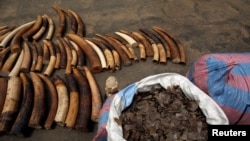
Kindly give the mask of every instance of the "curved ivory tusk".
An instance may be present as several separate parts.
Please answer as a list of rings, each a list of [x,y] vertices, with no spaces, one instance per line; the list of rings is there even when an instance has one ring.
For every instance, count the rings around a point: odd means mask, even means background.
[[[72,46],[76,51],[78,57],[77,60],[77,67],[81,67],[85,65],[86,65],[86,57],[84,53],[79,47],[76,43],[70,40],[69,41]]]
[[[19,30],[16,34],[11,41],[10,45],[11,51],[12,52],[20,52],[21,48],[22,50],[21,46],[23,41],[22,36],[25,32],[26,32],[31,28],[32,28],[31,24],[30,26],[27,26]]]
[[[11,53],[6,60],[3,65],[1,69],[0,75],[3,76],[8,76],[9,73],[15,64],[19,54],[21,53],[16,52],[15,53]]]
[[[73,34],[67,34],[68,37],[73,41],[83,50],[87,57],[89,62],[90,68],[90,70],[94,73],[98,73],[102,71],[102,66],[99,58],[97,54],[93,48],[87,43],[83,37]]]
[[[22,49],[21,52],[19,56],[17,61],[16,61],[15,65],[12,69],[8,75],[9,76],[18,76],[19,74],[21,65],[23,61],[24,56],[24,52]]]
[[[65,122],[68,111],[69,105],[69,96],[67,87],[64,81],[59,76],[55,76],[57,77],[52,78],[53,84],[54,84],[58,94],[58,106],[57,111],[55,117],[55,119],[54,119],[56,123],[62,126],[65,126]]]
[[[76,50],[70,42],[71,41],[67,38],[64,38],[65,40],[68,44],[70,48],[72,56],[71,67],[75,68],[77,64],[78,60],[77,50],[76,52]]]
[[[186,62],[186,56],[183,44],[182,44],[178,38],[173,34],[165,29],[155,26],[151,28],[155,28],[157,31],[157,29],[161,31],[170,37],[176,44],[177,45],[180,56],[180,63],[181,63],[185,64]]]
[[[138,38],[138,40],[142,43],[145,48],[146,54],[146,56],[150,57],[154,55],[152,46],[150,44],[147,40],[148,39],[144,39],[146,38],[138,32],[132,32],[133,35],[137,38]]]
[[[60,8],[56,6],[52,6],[52,7],[56,12],[59,18],[58,26],[57,27],[55,33],[57,38],[58,37],[62,37],[64,33],[66,26],[66,18],[61,8]]]
[[[102,105],[101,93],[97,83],[96,80],[93,75],[88,68],[89,67],[83,66],[83,71],[84,71],[90,87],[91,92],[91,96],[92,102],[91,101],[92,106],[91,115],[91,120],[95,122],[98,122],[99,118],[99,116]]]
[[[42,40],[45,42],[43,43],[47,45],[49,49],[50,57],[49,62],[46,68],[47,69],[45,69],[43,74],[48,75],[46,76],[51,76],[52,72],[53,72],[56,61],[56,56],[54,46],[52,42],[53,41],[46,40]]]
[[[180,55],[177,47],[173,40],[158,28],[156,27],[152,27],[152,29],[164,39],[167,43],[169,47],[171,56],[172,62],[176,63],[180,63],[181,59],[180,60]]]
[[[117,32],[119,31],[115,32],[115,34],[119,35],[121,37],[125,40],[133,47],[137,47],[138,45],[138,43],[131,37],[126,34],[125,34],[121,32]]]
[[[58,101],[58,95],[55,87],[53,83],[48,77],[48,76],[38,73],[37,75],[41,78],[47,87],[49,92],[49,98],[51,102],[50,101],[50,105],[47,117],[44,124],[45,129],[51,129],[51,127],[54,121],[55,116],[57,111]]]
[[[31,80],[28,77],[26,73],[22,73],[21,71],[20,76],[20,77],[22,84],[22,103],[21,103],[19,112],[13,125],[12,126],[10,133],[15,135],[24,137],[26,132],[28,123],[31,115],[33,103],[34,102],[33,87]]]
[[[107,64],[107,69],[111,69],[109,70],[114,71],[115,66],[114,63],[114,59],[112,53],[109,48],[104,45],[98,38],[92,38],[91,41],[101,48],[104,54]]]
[[[127,44],[123,44],[121,40],[118,38],[111,35],[105,35],[112,40],[118,44],[116,45],[119,45],[124,51],[130,59],[134,59],[134,57],[127,47],[125,45]]]
[[[84,132],[88,132],[89,130],[89,122],[91,118],[91,92],[89,84],[87,79],[86,76],[81,73],[79,69],[75,68],[73,68],[73,75],[76,81],[78,87],[79,93],[79,108],[77,117],[75,126],[76,130],[78,130]]]
[[[139,29],[146,38],[147,39],[148,39],[151,44],[151,45],[153,49],[154,54],[153,57],[153,61],[155,62],[159,62],[160,56],[159,49],[157,45],[159,44],[159,40],[154,36],[146,29],[142,28]]]
[[[52,40],[53,35],[55,31],[55,27],[53,19],[51,18],[47,15],[44,16],[47,18],[48,22],[49,25],[47,34],[45,38],[47,40]]]
[[[36,40],[40,39],[45,32],[47,28],[48,22],[48,20],[45,14],[44,16],[43,14],[42,19],[42,24],[40,29],[32,36],[33,40],[38,41]]]
[[[66,75],[65,76],[66,84],[67,84],[69,91],[69,107],[65,122],[66,126],[67,127],[71,129],[74,128],[76,121],[79,108],[79,93],[77,88],[77,84],[75,78],[74,79],[73,74],[68,74]]]
[[[22,36],[24,40],[29,40],[29,38],[31,38],[40,28],[42,24],[42,22],[43,20],[41,15],[38,15],[36,19],[36,21],[30,29],[25,32]]]
[[[102,69],[107,69],[107,65],[106,60],[103,53],[99,47],[91,41],[86,39],[85,39],[96,52],[98,56],[100,61],[101,61]]]
[[[75,33],[79,36],[84,37],[86,34],[85,24],[79,14],[78,15],[75,11],[69,10],[68,11],[72,13],[75,18],[77,22],[77,33]]]
[[[72,14],[73,13],[65,9],[62,9],[62,11],[66,14],[69,19],[70,23],[70,27],[68,33],[76,34],[77,32],[77,22],[75,16]]]
[[[61,59],[61,53],[57,42],[54,46],[55,47],[56,61],[54,67],[56,69],[60,69]]]
[[[96,35],[110,44],[118,53],[121,58],[121,59],[123,63],[123,64],[127,66],[132,64],[132,63],[128,56],[125,52],[120,46],[119,48],[119,44],[116,42],[115,42],[111,39],[105,36],[98,34],[96,34]]]
[[[1,30],[0,31],[0,37],[3,36],[7,35],[9,33],[17,27],[14,26],[10,26],[5,28]]]
[[[10,48],[8,47],[0,51],[0,69],[1,69],[3,65],[6,60],[7,59],[5,59],[8,54],[10,50]]]
[[[31,114],[29,121],[28,126],[37,129],[41,129],[42,127],[42,123],[45,117],[45,110],[46,112],[45,105],[45,89],[44,84],[40,77],[34,72],[30,72],[30,76],[32,81],[34,93],[34,101]]]
[[[27,41],[24,41],[22,45],[23,49],[24,55],[20,68],[21,73],[22,72],[26,72],[26,73],[30,71],[31,62],[33,58],[32,57],[30,46],[28,45]]]
[[[0,85],[1,83],[0,88],[0,93],[1,91],[0,95],[1,99],[0,97],[0,112],[1,114],[3,109],[6,96],[7,89],[8,79],[5,77],[0,77]]]
[[[18,115],[19,102],[21,99],[21,81],[19,77],[17,76],[11,76],[13,77],[9,77],[7,87],[7,91],[4,106],[1,114],[0,121],[0,134],[8,133],[10,131],[12,124],[15,120],[16,116],[17,113]]]
[[[69,45],[64,38],[60,38],[61,41],[64,47],[65,47],[66,53],[67,62],[66,63],[65,74],[67,74],[71,73],[72,68],[71,70],[72,55],[71,50]]]
[[[35,71],[37,72],[41,72],[43,67],[43,50],[41,46],[38,42],[34,41],[33,43],[37,51],[37,56],[38,54],[37,58],[37,62],[35,67]]]
[[[65,69],[67,64],[67,54],[64,44],[62,42],[61,38],[58,38],[56,41],[57,44],[59,48],[60,52],[60,59],[59,57],[60,61],[60,68]]]
[[[120,70],[121,68],[121,63],[119,62],[121,62],[119,53],[115,50],[112,50],[112,54],[114,58],[115,68],[115,70]]]
[[[36,21],[32,21],[27,23],[26,23],[22,25],[21,25],[13,30],[4,38],[0,44],[0,48],[5,48],[9,42],[16,34],[19,30],[25,27],[29,27],[33,25],[35,22]]]
[[[48,45],[44,43],[44,40],[43,42],[43,48],[42,46],[43,50],[43,64],[46,65],[49,63],[50,57],[50,53]]]
[[[32,54],[31,61],[30,71],[35,71],[35,69],[38,59],[38,54],[37,49],[34,44],[34,41],[33,43],[27,42],[29,47],[30,47],[31,51],[31,56]]]

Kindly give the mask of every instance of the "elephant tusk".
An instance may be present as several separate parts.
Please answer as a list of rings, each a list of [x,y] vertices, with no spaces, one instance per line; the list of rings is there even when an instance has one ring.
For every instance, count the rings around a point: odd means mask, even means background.
[[[19,77],[17,76],[10,76],[8,80],[6,96],[5,101],[2,112],[0,118],[0,134],[4,134],[8,133],[11,129],[11,127],[16,118],[16,114],[18,114],[19,102],[21,99],[21,81]],[[16,87],[13,87],[14,86]]]
[[[84,38],[78,35],[72,34],[67,34],[67,36],[81,48],[86,55],[88,59],[90,67],[90,70],[94,73],[98,73],[102,71],[102,66],[99,58],[97,54],[93,48],[86,42]]]
[[[33,86],[34,96],[34,101],[31,114],[29,121],[28,126],[36,129],[40,129],[43,128],[42,124],[45,117],[46,108],[45,107],[45,87],[43,82],[40,77],[39,77],[37,73],[33,72],[30,72],[30,75]]]

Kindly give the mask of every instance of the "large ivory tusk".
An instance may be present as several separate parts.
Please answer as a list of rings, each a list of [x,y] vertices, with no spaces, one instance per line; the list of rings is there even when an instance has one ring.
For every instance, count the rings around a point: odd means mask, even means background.
[[[90,68],[90,70],[94,73],[98,73],[102,71],[102,66],[99,58],[97,54],[93,48],[87,43],[83,37],[73,34],[67,34],[67,36],[79,46],[83,50],[87,57],[89,62]]]
[[[58,95],[55,87],[53,83],[48,77],[48,76],[38,73],[37,75],[41,78],[48,89],[49,94],[49,98],[51,102],[50,103],[48,114],[44,124],[45,129],[51,129],[51,127],[54,121],[55,116],[57,111],[58,101]]]
[[[5,48],[9,42],[16,34],[19,30],[23,28],[32,26],[35,22],[36,21],[32,21],[27,23],[26,23],[18,27],[13,30],[4,38],[0,44],[0,48]]]
[[[74,11],[70,10],[67,10],[72,13],[76,19],[77,23],[77,33],[75,33],[79,36],[84,37],[86,34],[85,24],[79,14]]]
[[[19,51],[23,48],[21,47],[23,40],[22,35],[32,27],[32,25],[28,25],[30,26],[26,26],[18,31],[11,41],[10,46],[12,54],[14,52],[21,52]]]
[[[109,70],[114,71],[114,59],[112,53],[109,48],[104,45],[98,38],[91,38],[90,40],[94,43],[101,48],[104,54],[107,66],[107,69],[111,69]]]
[[[72,57],[72,53],[69,45],[65,39],[63,38],[61,38],[61,42],[62,42],[64,47],[65,47],[67,58],[66,56],[67,59],[65,71],[65,74],[67,74],[71,73],[71,69],[72,71],[71,67]]]
[[[7,90],[4,106],[1,114],[0,121],[0,134],[8,133],[9,132],[14,121],[15,121],[16,116],[17,112],[18,114],[19,102],[21,98],[21,81],[19,77],[17,76],[13,76],[8,79]]]
[[[70,23],[70,27],[68,33],[76,34],[77,32],[77,22],[75,16],[72,14],[73,13],[65,9],[62,9],[62,11],[66,14],[69,19]]]
[[[27,41],[24,41],[22,45],[24,54],[23,56],[24,56],[20,67],[20,71],[22,72],[26,72],[26,73],[30,71],[31,62],[33,58],[32,57],[30,46],[28,45]]]
[[[182,44],[178,38],[173,34],[165,29],[155,26],[151,27],[154,28],[156,30],[158,30],[164,33],[172,39],[175,43],[177,45],[180,56],[180,63],[181,63],[185,64],[186,62],[186,56],[183,44]]]
[[[61,56],[60,54],[60,68],[65,69],[67,64],[67,55],[65,47],[62,42],[61,38],[58,38],[56,41],[57,44],[59,48]]]
[[[38,54],[37,49],[34,44],[34,41],[33,43],[27,42],[28,44],[28,46],[30,46],[32,58],[31,56],[31,62],[30,71],[35,71],[35,69],[38,59]]]
[[[133,47],[137,47],[138,45],[138,43],[132,38],[126,34],[125,34],[121,32],[117,32],[119,31],[115,32],[115,34],[119,35],[121,37],[125,40]]]
[[[103,70],[107,69],[107,65],[106,60],[103,53],[99,47],[91,41],[86,39],[87,43],[89,43],[91,47],[95,50],[98,56],[100,61],[101,61],[102,68]]]
[[[92,106],[91,115],[91,120],[95,122],[98,122],[99,118],[99,116],[102,105],[101,93],[97,83],[96,80],[93,75],[88,68],[89,67],[84,66],[83,69],[84,71],[89,84],[91,92],[91,96],[92,102],[91,101]]]
[[[40,28],[42,24],[42,22],[43,20],[41,15],[38,15],[36,19],[36,21],[31,28],[28,29],[22,36],[24,40],[29,40],[29,38],[31,38]]]
[[[165,50],[163,46],[157,36],[156,36],[149,30],[142,28],[140,28],[140,32],[141,30],[149,39],[152,45],[154,50],[157,50],[154,52],[154,56],[155,56],[159,57],[157,58],[158,60],[154,59],[158,62],[159,61],[159,62],[164,64],[165,63],[167,62],[167,58]],[[157,56],[155,52],[157,51]]]
[[[38,41],[36,40],[40,39],[45,32],[47,28],[48,24],[48,20],[45,14],[44,16],[43,14],[42,19],[42,24],[40,29],[32,36],[33,40]]]
[[[118,46],[119,44],[119,48],[120,46],[131,60],[135,58],[134,57],[131,52],[130,52],[126,46],[127,45],[122,43],[122,42],[123,41],[118,38],[112,35],[105,35],[112,40],[117,43]]]
[[[146,51],[144,46],[141,42],[139,38],[132,33],[134,32],[131,32],[131,37],[132,35],[137,42],[138,42],[139,54],[141,60],[145,61],[147,56],[146,55]]]
[[[76,51],[78,57],[77,60],[77,67],[81,67],[85,65],[86,65],[86,56],[79,46],[74,42],[70,40],[69,41],[72,46]]]
[[[37,57],[37,62],[35,67],[35,71],[37,72],[41,72],[43,67],[43,50],[41,46],[38,42],[34,41],[33,43],[37,51],[38,56]]]
[[[44,16],[47,18],[48,22],[49,25],[47,34],[45,38],[47,40],[52,40],[53,35],[55,30],[55,27],[53,19],[46,15]]]
[[[61,8],[60,8],[56,6],[52,6],[52,7],[56,12],[59,18],[58,26],[57,27],[55,33],[56,37],[63,37],[64,32],[66,28],[66,18]]]
[[[10,50],[10,48],[8,47],[0,51],[0,71],[2,67],[6,59],[5,59],[8,54]]]
[[[89,130],[89,125],[91,117],[91,92],[90,87],[88,83],[88,81],[85,75],[82,74],[77,68],[73,68],[73,75],[77,83],[78,88],[79,92],[79,104],[80,104],[77,117],[75,126],[76,130],[78,130],[84,132],[88,132]]]
[[[45,105],[45,89],[44,84],[40,77],[34,72],[30,72],[30,74],[33,86],[34,94],[34,104],[33,102],[32,112],[29,121],[28,126],[37,129],[41,129],[43,127],[42,124],[43,121],[45,117],[45,110],[46,112]]]
[[[43,74],[48,75],[46,76],[51,76],[51,75],[53,72],[56,61],[56,56],[54,46],[52,42],[53,41],[48,40],[44,40],[44,43],[48,46],[50,54],[50,59],[46,69],[45,69]]]
[[[7,89],[8,79],[5,77],[0,77],[0,85],[1,83],[0,88],[0,98],[1,96],[0,101],[0,112],[1,114],[3,109],[6,96]]]
[[[54,84],[57,91],[58,97],[58,106],[57,111],[55,117],[55,119],[54,119],[56,123],[62,126],[65,126],[65,122],[69,107],[69,96],[67,87],[64,81],[59,76],[55,76],[57,77],[52,78],[53,84]]]
[[[120,70],[121,68],[121,62],[119,53],[115,50],[112,50],[112,54],[114,58],[115,68],[115,70]]]
[[[169,47],[171,55],[172,62],[176,63],[180,63],[180,55],[177,47],[173,40],[158,28],[154,27],[151,28],[162,37],[167,43]]]
[[[11,53],[6,60],[3,65],[1,69],[0,75],[3,76],[8,76],[9,73],[15,64],[19,54],[21,54],[17,52],[15,53]]]
[[[54,67],[56,69],[60,69],[61,58],[61,54],[58,44],[57,43],[53,46],[55,47],[56,61]]]
[[[8,75],[9,76],[18,76],[20,71],[20,69],[24,56],[24,51],[22,50],[19,56],[17,61],[16,61],[15,65],[12,69]]]
[[[43,41],[43,48],[42,46],[43,50],[43,64],[46,65],[49,63],[50,57],[50,53],[48,45]]]
[[[31,80],[28,77],[26,73],[22,73],[21,71],[20,76],[22,84],[22,101],[19,112],[13,125],[11,129],[10,133],[18,136],[22,136],[22,137],[26,136],[27,128],[28,123],[31,115],[33,103],[34,102],[33,87]]]
[[[121,58],[122,61],[125,66],[131,65],[132,63],[128,56],[125,52],[120,46],[119,48],[119,44],[116,42],[115,42],[111,39],[103,35],[97,34],[96,35],[110,44],[118,53]]]
[[[77,88],[77,84],[75,78],[74,79],[73,74],[69,74],[65,75],[66,84],[67,84],[69,91],[69,97],[70,95],[69,102],[69,107],[65,122],[66,126],[67,127],[71,129],[74,128],[76,122],[79,106],[79,93]]]
[[[153,49],[149,42],[148,42],[146,38],[145,40],[145,37],[138,32],[132,32],[132,33],[135,37],[139,39],[139,41],[143,44],[144,48],[145,46],[146,56],[150,57],[154,55]]]
[[[76,50],[70,42],[70,40],[69,39],[65,37],[64,39],[67,43],[70,48],[72,56],[71,63],[71,67],[75,68],[77,64],[78,60],[78,56]]]

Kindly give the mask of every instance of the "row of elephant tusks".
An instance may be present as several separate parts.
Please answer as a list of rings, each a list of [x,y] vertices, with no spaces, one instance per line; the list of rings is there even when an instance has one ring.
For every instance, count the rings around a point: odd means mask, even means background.
[[[74,11],[56,6],[51,6],[59,18],[57,23],[50,17],[46,14],[37,16],[35,20],[21,25],[17,27],[13,26],[0,26],[0,91],[6,94],[1,94],[0,107],[1,112],[0,121],[0,133],[10,132],[12,134],[23,135],[24,125],[37,129],[51,129],[54,123],[68,128],[86,132],[90,131],[89,126],[90,121],[98,122],[99,118],[99,113],[102,106],[102,95],[95,79],[94,74],[109,70],[113,72],[121,69],[122,65],[129,66],[140,60],[144,61],[150,57],[154,63],[166,64],[169,59],[174,63],[182,64],[186,64],[186,56],[184,46],[177,37],[167,30],[157,26],[151,28],[139,28],[138,31],[128,31],[123,29],[110,34],[95,34],[94,37],[85,37],[86,33],[85,24],[79,14]],[[64,70],[64,78],[55,74],[56,70]],[[17,99],[14,102],[9,99]],[[68,18],[69,24],[66,23]],[[19,104],[20,100],[23,103]],[[22,104],[22,107],[17,106]]]

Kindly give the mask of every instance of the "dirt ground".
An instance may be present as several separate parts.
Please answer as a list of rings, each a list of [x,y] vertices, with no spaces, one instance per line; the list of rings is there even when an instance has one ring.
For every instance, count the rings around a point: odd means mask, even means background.
[[[113,72],[106,71],[94,75],[103,94],[104,94],[104,87],[106,78],[112,75],[117,77],[120,89],[147,76],[167,72],[179,73],[185,75],[192,63],[201,56],[208,53],[237,52],[248,52],[250,48],[250,1],[246,0],[191,0],[110,0],[106,1],[90,0],[44,0],[40,1],[34,0],[24,0],[20,1],[12,0],[0,0],[0,26],[11,25],[20,25],[36,19],[37,15],[47,14],[55,21],[56,27],[59,19],[52,7],[54,5],[75,11],[81,16],[86,26],[86,37],[95,37],[95,34],[112,34],[117,31],[123,29],[130,31],[138,31],[140,27],[149,28],[155,25],[167,29],[177,36],[178,39],[184,44],[187,60],[186,65],[175,64],[170,61],[165,65],[153,63],[151,58],[148,57],[146,61],[133,62],[132,66],[122,66],[121,70]],[[74,141],[83,140],[90,141],[96,133],[96,128],[92,131],[88,133],[84,133],[77,131],[68,129],[64,127],[57,126],[50,130],[40,129],[42,130],[34,130],[29,137],[21,138],[10,135],[0,136],[0,140],[17,141],[46,141],[50,140],[59,141]]]

